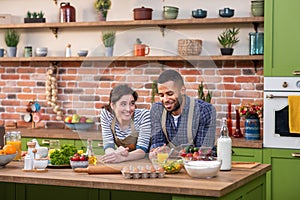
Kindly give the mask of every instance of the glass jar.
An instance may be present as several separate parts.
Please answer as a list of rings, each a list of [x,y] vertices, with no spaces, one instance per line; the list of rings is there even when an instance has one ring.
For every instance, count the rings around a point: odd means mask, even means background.
[[[264,53],[264,33],[262,32],[253,32],[249,33],[249,54],[252,55],[263,55]]]
[[[10,132],[7,132],[4,136],[5,145],[6,144],[10,144],[15,146],[17,151],[17,154],[15,158],[13,159],[16,161],[20,161],[21,159],[22,150],[21,137],[21,132],[19,131],[14,131]]]

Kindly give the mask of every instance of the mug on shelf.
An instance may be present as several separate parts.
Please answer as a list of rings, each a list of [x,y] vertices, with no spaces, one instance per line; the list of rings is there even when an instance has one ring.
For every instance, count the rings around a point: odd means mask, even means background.
[[[148,45],[142,44],[135,44],[134,49],[134,56],[144,56],[149,54],[150,52],[150,47]]]
[[[6,50],[2,48],[0,48],[0,57],[4,57],[6,54]]]

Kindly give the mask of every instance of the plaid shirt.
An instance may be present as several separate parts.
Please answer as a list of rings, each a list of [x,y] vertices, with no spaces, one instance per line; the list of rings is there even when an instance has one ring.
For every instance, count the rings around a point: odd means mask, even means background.
[[[198,99],[193,99],[187,96],[186,97],[186,103],[182,112],[178,120],[177,126],[175,125],[173,115],[169,112],[167,112],[166,121],[166,127],[169,139],[174,145],[179,146],[182,144],[188,144],[187,130],[189,107],[190,100],[195,100],[195,104],[192,125],[192,132],[194,144],[196,147],[205,146],[211,147],[215,144],[216,122],[216,111],[213,105]],[[150,149],[158,147],[168,143],[162,129],[161,123],[162,113],[164,108],[161,102],[158,102],[152,105],[150,112],[151,120],[151,144]]]

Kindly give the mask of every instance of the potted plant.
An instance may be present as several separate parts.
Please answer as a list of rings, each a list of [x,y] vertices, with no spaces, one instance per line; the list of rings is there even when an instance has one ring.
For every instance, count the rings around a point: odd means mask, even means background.
[[[20,37],[20,33],[18,32],[14,29],[8,29],[7,31],[6,29],[5,36],[5,42],[8,48],[7,49],[7,53],[8,57],[16,57],[17,47],[17,46],[19,42]]]
[[[239,42],[239,38],[237,36],[239,32],[239,28],[235,28],[236,27],[232,28],[228,28],[223,31],[218,37],[218,40],[221,46],[222,46],[221,50],[221,54],[224,55],[232,55],[233,51],[233,46],[237,43]]]
[[[25,19],[24,17],[24,23],[45,23],[46,21],[45,17],[44,19],[44,15],[43,11],[37,12],[33,12],[27,11],[27,15]]]
[[[115,43],[116,33],[115,31],[102,31],[102,40],[103,44],[105,47],[105,55],[108,56],[112,56],[113,54],[113,47]]]
[[[238,110],[240,115],[240,116],[245,118],[245,139],[248,140],[259,140],[260,138],[260,122],[259,118],[262,118],[263,116],[263,104],[253,103],[251,104],[241,105]]]
[[[106,21],[108,10],[110,9],[111,5],[111,1],[109,0],[96,0],[94,4],[94,5],[96,9],[99,13],[99,20],[102,21]]]

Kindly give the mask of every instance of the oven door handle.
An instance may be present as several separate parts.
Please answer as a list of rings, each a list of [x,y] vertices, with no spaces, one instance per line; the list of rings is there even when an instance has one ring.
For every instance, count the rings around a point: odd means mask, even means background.
[[[270,94],[266,95],[267,100],[268,99],[279,98],[288,98],[285,96],[278,96],[271,94]]]
[[[297,70],[292,73],[295,75],[300,75],[300,71],[298,70]]]
[[[300,158],[300,153],[292,153],[291,155],[294,157]]]

